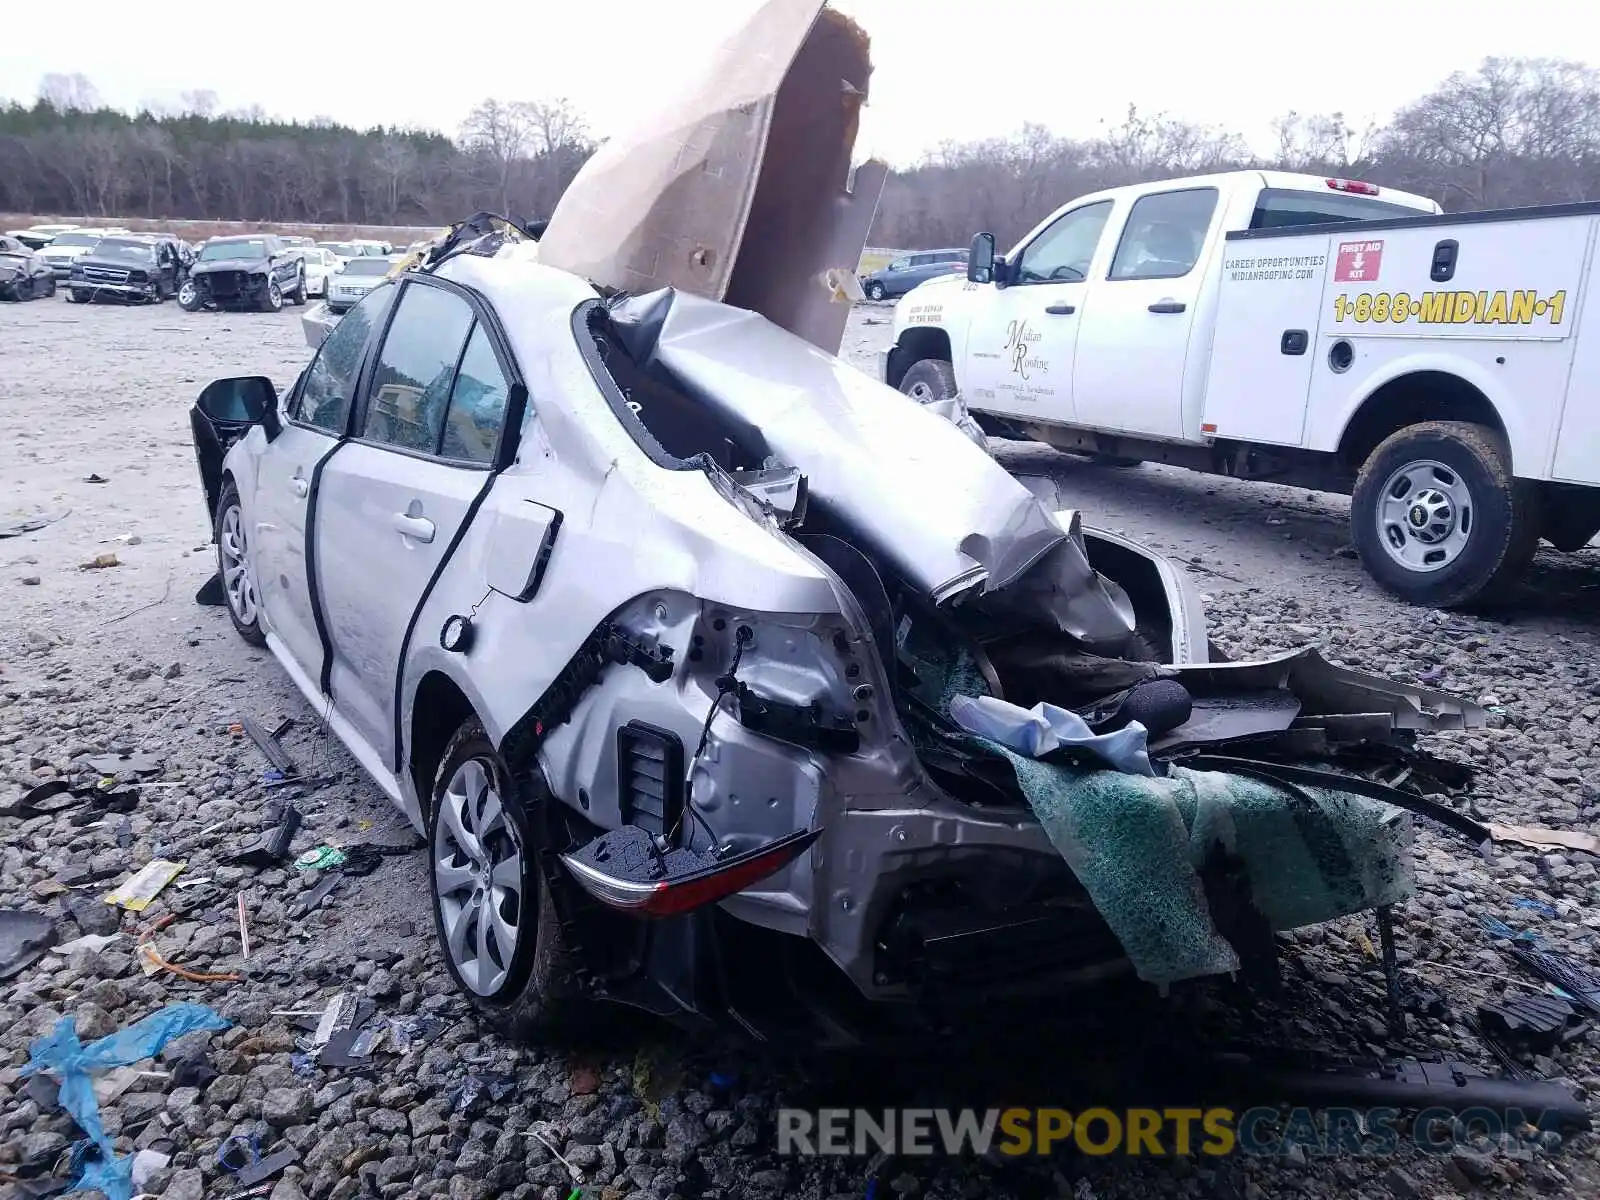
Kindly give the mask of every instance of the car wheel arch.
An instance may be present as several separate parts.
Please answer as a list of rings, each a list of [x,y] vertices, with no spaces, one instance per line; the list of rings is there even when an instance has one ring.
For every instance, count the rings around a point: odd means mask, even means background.
[[[424,822],[428,818],[438,771],[453,737],[467,720],[481,717],[460,683],[444,670],[431,669],[422,676],[411,693],[407,726],[407,770]]]

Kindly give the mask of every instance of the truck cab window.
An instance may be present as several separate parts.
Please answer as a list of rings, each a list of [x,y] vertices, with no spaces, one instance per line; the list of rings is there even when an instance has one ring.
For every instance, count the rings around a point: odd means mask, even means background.
[[[1046,282],[1076,282],[1086,280],[1094,253],[1112,209],[1112,202],[1108,200],[1084,206],[1064,214],[1042,232],[1020,253],[1015,282],[1023,283]]]
[[[1132,207],[1113,262],[1109,278],[1115,280],[1176,278],[1189,274],[1197,262],[1217,204],[1218,192],[1213,188],[1200,188],[1147,195],[1137,200]]]

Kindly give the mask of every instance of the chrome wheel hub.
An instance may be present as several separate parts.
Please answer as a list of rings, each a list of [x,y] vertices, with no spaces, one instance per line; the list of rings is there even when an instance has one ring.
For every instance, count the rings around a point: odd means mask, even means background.
[[[1461,477],[1448,466],[1435,460],[1421,460],[1402,466],[1391,474],[1382,489],[1376,515],[1377,530],[1381,544],[1392,559],[1406,569],[1415,572],[1432,572],[1448,566],[1457,559],[1469,543],[1475,512],[1473,497]]]
[[[464,985],[477,995],[491,995],[503,988],[521,939],[524,909],[522,891],[523,853],[487,764],[474,758],[459,766],[445,788],[431,848],[444,949]]]
[[[233,504],[224,512],[219,540],[223,581],[228,604],[235,617],[243,624],[254,624],[257,618],[258,601],[248,556],[248,542],[242,512],[238,504]]]

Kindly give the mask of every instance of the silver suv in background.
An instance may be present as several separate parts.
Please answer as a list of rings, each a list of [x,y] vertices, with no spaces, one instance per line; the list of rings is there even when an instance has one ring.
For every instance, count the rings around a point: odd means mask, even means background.
[[[885,267],[861,277],[862,289],[869,298],[876,301],[900,296],[929,279],[965,271],[969,255],[969,248],[952,248],[916,252],[902,255],[894,259]]]

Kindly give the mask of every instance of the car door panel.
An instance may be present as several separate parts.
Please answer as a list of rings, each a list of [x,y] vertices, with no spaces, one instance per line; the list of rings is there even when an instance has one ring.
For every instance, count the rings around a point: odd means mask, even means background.
[[[253,545],[251,551],[259,598],[270,630],[303,671],[314,680],[321,674],[324,648],[312,599],[312,571],[306,555],[312,504],[312,489],[320,468],[340,442],[326,432],[287,422],[258,465],[251,507]]]
[[[384,762],[393,760],[393,700],[403,645],[417,607],[451,547],[487,477],[485,472],[429,460],[367,443],[351,443],[330,461],[320,484],[317,520],[317,546],[322,604],[331,650],[329,681],[333,702]],[[437,629],[423,635],[437,638]]]
[[[373,361],[353,422],[356,438],[330,462],[321,482],[315,535],[320,595],[329,649],[327,677],[331,698],[355,731],[386,763],[396,761],[394,706],[402,657],[418,610],[452,551],[490,476],[487,463],[469,465],[440,459],[458,374],[477,317],[467,299],[442,284],[414,281],[405,285]]]
[[[1062,214],[1017,254],[1009,287],[995,288],[988,304],[979,307],[984,317],[970,329],[966,355],[968,379],[962,382],[970,402],[981,411],[1067,423],[1077,419],[1073,367],[1083,312],[1090,300],[1089,276],[1100,253],[1113,204],[1102,200]]]
[[[1133,203],[1108,276],[1096,282],[1092,305],[1085,311],[1074,366],[1073,386],[1079,423],[1095,428],[1160,437],[1178,437],[1183,431],[1183,405],[1190,336],[1208,274],[1207,263],[1220,239],[1218,193],[1214,187],[1148,193]]]

